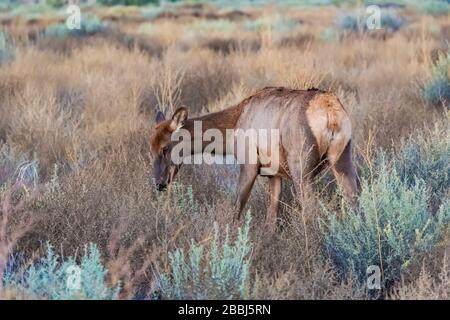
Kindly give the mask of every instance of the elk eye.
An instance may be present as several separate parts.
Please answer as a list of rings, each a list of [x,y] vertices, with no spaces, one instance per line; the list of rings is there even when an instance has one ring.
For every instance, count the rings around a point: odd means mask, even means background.
[[[169,151],[169,147],[167,146],[166,145],[163,149],[163,153],[165,154]]]

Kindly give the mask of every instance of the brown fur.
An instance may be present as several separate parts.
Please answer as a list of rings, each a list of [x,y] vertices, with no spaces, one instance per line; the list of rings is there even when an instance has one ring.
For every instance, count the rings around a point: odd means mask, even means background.
[[[170,137],[172,133],[172,131],[170,128],[170,123],[168,122],[162,122],[164,123],[157,124],[152,133],[150,139],[150,150],[155,154],[159,154],[160,152],[161,147],[163,147],[165,142],[170,141]]]
[[[203,131],[212,128],[219,129],[225,138],[225,129],[278,129],[280,133],[280,143],[278,171],[269,176],[271,195],[267,219],[269,226],[275,228],[282,177],[292,179],[299,192],[303,182],[311,180],[323,165],[324,159],[330,165],[336,178],[350,197],[357,192],[356,174],[351,157],[351,125],[349,117],[338,99],[334,94],[316,89],[302,90],[296,90],[279,87],[267,87],[257,92],[244,100],[236,106],[214,113],[191,119],[187,119],[182,123],[183,128],[188,129],[193,137],[194,121],[202,121]],[[239,217],[247,201],[256,177],[261,173],[262,164],[241,164],[238,193],[236,204],[238,208],[237,217]],[[166,120],[157,125],[151,136],[150,142],[152,154],[159,154],[161,149],[170,141],[171,126],[176,125],[179,111],[176,111],[171,120]],[[273,165],[276,159],[270,154],[270,150],[265,150],[263,145],[257,145],[259,160],[263,160],[261,155],[266,155]],[[227,143],[236,143],[236,141],[224,141],[223,155]],[[203,150],[194,150],[193,153],[202,152]],[[203,147],[210,142],[203,142]]]

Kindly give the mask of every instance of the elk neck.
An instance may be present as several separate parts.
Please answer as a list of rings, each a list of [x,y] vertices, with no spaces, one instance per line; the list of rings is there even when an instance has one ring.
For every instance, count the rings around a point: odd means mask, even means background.
[[[219,130],[223,138],[223,145],[221,150],[216,150],[216,155],[223,155],[227,154],[227,143],[233,143],[232,139],[227,139],[227,129],[235,129],[242,111],[242,106],[238,105],[216,112],[186,120],[183,128],[189,131],[192,140],[189,142],[192,143],[191,154],[202,153],[207,145],[211,143],[211,141],[204,141],[203,136],[206,131],[210,129],[214,129]],[[198,131],[199,123],[201,123],[201,135]]]

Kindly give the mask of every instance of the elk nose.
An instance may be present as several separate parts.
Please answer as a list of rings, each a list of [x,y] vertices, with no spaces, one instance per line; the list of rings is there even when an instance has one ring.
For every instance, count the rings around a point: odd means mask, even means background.
[[[164,184],[157,184],[156,186],[158,191],[165,191],[166,189],[166,185]]]

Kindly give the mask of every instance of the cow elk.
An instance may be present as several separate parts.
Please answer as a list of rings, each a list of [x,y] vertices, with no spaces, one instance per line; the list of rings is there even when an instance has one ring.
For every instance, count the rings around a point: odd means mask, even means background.
[[[266,217],[267,226],[273,231],[276,225],[277,215],[282,183],[282,178],[292,179],[297,193],[301,190],[303,183],[309,183],[325,165],[330,167],[336,179],[351,199],[357,192],[357,181],[355,168],[352,162],[351,143],[352,129],[349,117],[335,94],[316,89],[296,90],[280,87],[266,87],[236,105],[221,111],[190,119],[186,108],[182,107],[175,111],[170,119],[165,119],[163,112],[157,112],[156,125],[151,134],[150,143],[150,153],[153,160],[154,177],[157,189],[162,191],[172,182],[181,164],[175,163],[171,156],[172,150],[181,143],[189,145],[191,152],[181,155],[185,157],[204,152],[209,142],[195,134],[195,122],[202,122],[202,134],[210,129],[214,129],[225,137],[222,147],[214,150],[216,156],[231,154],[236,157],[237,135],[226,134],[230,130],[276,130],[279,134],[279,142],[276,147],[277,157],[269,145],[258,140],[255,145],[257,158],[254,163],[247,162],[240,163],[239,183],[236,201],[236,216],[238,220],[248,199],[256,178],[268,167],[277,169],[272,171],[266,170],[264,174],[269,177],[270,203]],[[175,141],[170,137],[182,128],[192,137],[189,141]]]

